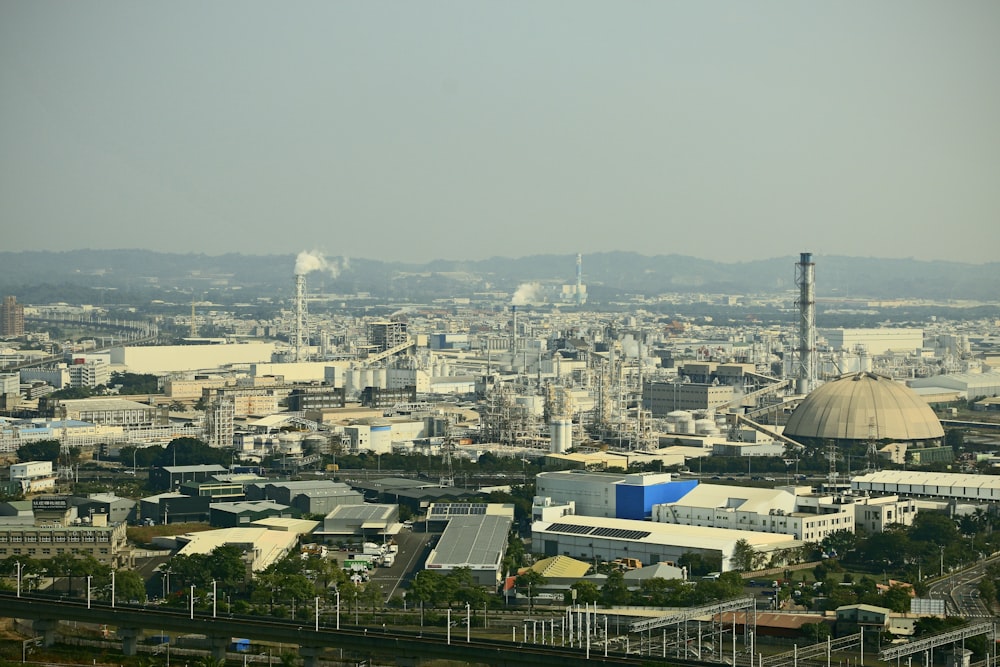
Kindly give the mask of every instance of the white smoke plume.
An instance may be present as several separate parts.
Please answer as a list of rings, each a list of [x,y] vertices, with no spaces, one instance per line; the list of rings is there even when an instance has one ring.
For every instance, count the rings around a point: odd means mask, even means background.
[[[335,258],[331,260],[327,260],[322,254],[317,251],[301,251],[296,258],[294,275],[305,275],[317,271],[326,271],[332,279],[339,276],[341,272],[349,268],[349,260],[345,257]]]
[[[533,282],[521,284],[517,289],[512,297],[511,304],[515,306],[526,305],[532,303],[538,303],[543,301],[542,287],[540,283]]]

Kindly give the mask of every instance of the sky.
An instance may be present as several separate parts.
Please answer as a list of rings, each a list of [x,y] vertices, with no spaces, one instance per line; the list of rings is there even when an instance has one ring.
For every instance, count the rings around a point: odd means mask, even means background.
[[[294,254],[308,249],[334,256],[413,262],[613,251],[687,255],[731,262],[813,253],[983,262],[1000,260],[1000,1],[850,0],[832,2],[673,0],[294,1],[226,0],[27,2],[0,0],[0,251],[138,248],[187,253]]]

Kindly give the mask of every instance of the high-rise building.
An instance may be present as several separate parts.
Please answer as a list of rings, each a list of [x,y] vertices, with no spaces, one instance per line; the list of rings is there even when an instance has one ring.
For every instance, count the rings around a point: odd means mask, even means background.
[[[24,336],[24,307],[16,302],[16,297],[12,296],[6,296],[0,306],[0,336],[11,337]]]

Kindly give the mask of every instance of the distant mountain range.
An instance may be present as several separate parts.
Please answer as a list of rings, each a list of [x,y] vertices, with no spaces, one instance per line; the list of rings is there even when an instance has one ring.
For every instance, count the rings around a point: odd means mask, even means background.
[[[263,297],[285,299],[293,290],[294,255],[238,255],[173,254],[141,250],[79,250],[64,252],[0,252],[0,295],[14,294],[24,303],[41,303],[53,300],[90,303],[161,299],[183,302],[203,298],[225,301]],[[375,297],[398,301],[470,295],[479,292],[513,292],[520,283],[535,282],[574,283],[576,255],[538,255],[514,259],[497,257],[483,260],[453,261],[437,260],[421,264],[387,262],[352,258],[338,276],[320,270],[307,276],[310,292],[346,293],[369,292]],[[649,296],[666,293],[778,294],[793,291],[797,256],[735,263],[725,263],[677,255],[648,256],[629,252],[609,252],[583,256],[583,280],[594,303],[640,294]],[[815,255],[817,296],[881,299],[990,300],[1000,299],[1000,262],[982,264]]]

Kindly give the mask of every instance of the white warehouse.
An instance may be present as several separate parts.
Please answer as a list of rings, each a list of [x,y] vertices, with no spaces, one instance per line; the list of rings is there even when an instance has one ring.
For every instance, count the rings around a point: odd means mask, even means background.
[[[737,541],[745,540],[758,552],[766,554],[802,546],[803,542],[788,535],[774,534],[633,520],[569,515],[552,522],[538,521],[532,525],[532,550],[540,551],[547,557],[564,555],[589,562],[611,561],[617,558],[634,558],[646,565],[662,562],[677,563],[684,554],[693,553],[721,560],[721,571],[731,570],[731,561]]]

